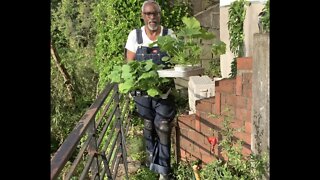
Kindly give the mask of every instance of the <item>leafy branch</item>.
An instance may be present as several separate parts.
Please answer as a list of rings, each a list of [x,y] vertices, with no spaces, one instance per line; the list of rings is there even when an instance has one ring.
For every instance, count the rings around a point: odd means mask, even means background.
[[[215,35],[211,32],[209,32],[201,28],[200,23],[196,18],[192,17],[182,17],[182,21],[184,25],[176,34],[177,37],[167,36],[163,36],[159,37],[157,42],[152,43],[150,46],[156,44],[164,51],[166,51],[169,56],[162,59],[164,61],[169,61],[173,64],[188,65],[195,65],[200,63],[200,57],[202,50],[200,43],[202,39],[210,40],[215,38]],[[213,43],[212,48],[212,52],[216,55],[220,55],[221,53],[225,53],[225,47],[223,42],[219,41],[217,44]]]
[[[119,89],[120,93],[124,93],[125,94],[131,91],[135,90],[139,90],[146,91],[148,95],[153,97],[159,95],[166,93],[167,92],[163,92],[162,87],[164,87],[170,83],[170,79],[166,78],[159,77],[157,70],[163,69],[163,65],[158,65],[152,62],[152,60],[148,60],[146,61],[132,61],[127,64],[114,66],[113,70],[111,72],[107,77],[113,82],[119,83]]]

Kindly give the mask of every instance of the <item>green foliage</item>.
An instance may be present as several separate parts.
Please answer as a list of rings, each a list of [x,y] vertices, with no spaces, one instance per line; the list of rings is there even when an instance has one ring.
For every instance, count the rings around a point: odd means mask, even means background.
[[[236,57],[232,59],[234,60],[231,62],[231,71],[229,75],[230,75],[230,78],[235,78],[237,73],[237,58]]]
[[[142,162],[146,160],[146,154],[147,156],[145,149],[145,143],[144,139],[142,135],[136,135],[128,138],[127,139],[128,157],[132,157],[130,158],[135,161],[140,161]]]
[[[226,110],[227,114],[224,118],[223,123],[223,127],[220,132],[223,137],[218,146],[220,146],[223,152],[227,156],[227,160],[222,159],[224,158],[217,157],[218,159],[209,164],[202,169],[200,173],[202,179],[222,179],[243,180],[256,180],[261,179],[264,174],[266,173],[266,169],[268,165],[268,157],[266,153],[261,155],[253,154],[253,153],[248,156],[242,154],[242,140],[235,141],[233,137],[235,129],[230,126],[231,121],[232,117],[229,110]]]
[[[90,13],[93,10],[91,9],[92,1],[79,1],[75,2],[71,0],[59,0],[51,2],[51,38],[52,42],[55,46],[61,61],[61,65],[63,65],[70,76],[72,86],[74,87],[73,92],[75,101],[70,103],[68,92],[63,78],[56,65],[52,59],[51,62],[51,82],[50,86],[51,94],[51,152],[54,153],[66,137],[74,127],[76,123],[95,98],[96,86],[98,81],[98,77],[93,65],[92,62],[94,55],[94,42],[95,30],[92,28],[93,20]]]
[[[270,0],[268,0],[265,5],[263,9],[262,10],[262,14],[263,14],[260,20],[262,27],[262,32],[269,32],[270,30]]]
[[[161,20],[163,25],[170,28],[174,31],[178,31],[183,25],[182,18],[186,16],[188,17],[191,16],[192,12],[191,6],[190,2],[184,2],[186,1],[180,2],[182,1],[176,1],[173,3],[167,0],[160,0],[162,1],[158,1],[161,8],[162,15]]]
[[[128,1],[116,0],[101,0],[94,8],[94,12],[93,14],[96,22],[95,26],[97,31],[96,41],[97,41],[95,50],[96,52],[96,65],[99,70],[99,89],[104,87],[107,79],[106,77],[114,65],[118,65],[124,62],[124,47],[128,33],[135,27],[141,26],[140,15],[140,7],[142,4],[142,0],[132,0]]]
[[[158,174],[157,174],[154,172],[145,167],[143,167],[139,169],[136,173],[137,174],[131,175],[130,174],[129,179],[132,180],[158,180]]]
[[[174,175],[177,180],[195,180],[195,178],[194,173],[192,168],[192,164],[189,162],[180,161],[179,164],[173,164],[173,167],[172,167]]]
[[[226,45],[225,43],[221,41],[217,41],[217,42],[212,44],[212,46],[211,50],[214,56],[214,57],[209,63],[209,67],[206,71],[205,74],[211,77],[221,77],[220,64],[220,55],[225,54],[226,50]]]
[[[159,77],[157,70],[162,69],[163,65],[158,65],[152,62],[152,60],[145,61],[132,61],[128,63],[121,66],[114,66],[113,70],[109,74],[108,78],[113,82],[119,83],[119,92],[126,94],[131,91],[135,90],[139,90],[146,91],[148,95],[153,97],[159,95],[166,93],[162,91],[161,87],[163,87],[171,81],[167,78]]]
[[[168,61],[173,64],[188,65],[195,65],[200,63],[200,56],[202,49],[201,50],[200,39],[212,39],[216,36],[214,34],[205,30],[201,28],[199,21],[193,17],[182,17],[182,21],[184,25],[176,34],[177,37],[167,36],[163,36],[158,38],[157,42],[152,43],[150,46],[155,45],[153,44],[158,44],[160,48],[164,51],[166,51],[169,56],[162,59],[164,61]],[[215,50],[224,48],[222,46],[217,44],[215,47]],[[217,45],[220,48],[216,48]],[[218,50],[214,52],[219,52]]]
[[[226,44],[224,42],[220,41],[219,41],[216,43],[212,44],[212,49],[211,49],[213,54],[216,56],[219,56],[226,53]]]
[[[220,62],[221,61],[217,58],[214,59],[209,62],[209,68],[205,70],[205,74],[209,76],[210,77],[221,77]]]
[[[55,45],[63,64],[71,76],[72,84],[74,88],[75,102],[71,103],[68,99],[68,94],[62,77],[54,63],[51,64],[51,152],[55,152],[80,118],[96,97],[96,94],[104,88],[108,80],[107,77],[114,65],[121,65],[124,61],[124,45],[129,32],[133,29],[142,26],[141,15],[141,6],[144,0],[127,0],[129,1],[115,0],[87,1],[81,0],[77,1],[67,0],[51,0],[51,40]],[[172,17],[180,17],[184,16],[188,8],[180,3],[179,6],[166,6],[162,7],[163,15],[169,14],[167,18],[163,18],[163,24],[167,27],[175,29],[181,24],[181,18],[169,18]]]
[[[243,25],[245,20],[246,10],[245,6],[250,4],[249,3],[249,2],[245,0],[237,0],[233,2],[232,2],[228,11],[228,15],[229,21],[227,22],[228,26],[230,43],[230,49],[232,53],[233,53],[235,57],[239,57],[244,55],[244,49],[243,51],[244,41],[244,29]],[[231,73],[229,74],[232,78],[236,76],[236,71],[237,71],[236,67],[232,66],[231,69]]]

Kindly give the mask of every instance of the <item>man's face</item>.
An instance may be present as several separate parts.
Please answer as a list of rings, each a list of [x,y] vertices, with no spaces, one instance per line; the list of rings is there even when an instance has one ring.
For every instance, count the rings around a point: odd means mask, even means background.
[[[143,9],[142,15],[145,24],[148,28],[149,29],[153,31],[157,30],[159,25],[160,25],[160,14],[159,10],[156,5],[152,3],[149,3],[144,6],[144,11]]]

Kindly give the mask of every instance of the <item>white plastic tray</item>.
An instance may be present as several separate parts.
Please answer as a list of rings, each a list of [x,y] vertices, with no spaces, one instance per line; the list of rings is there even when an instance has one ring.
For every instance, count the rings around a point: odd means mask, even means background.
[[[195,68],[183,71],[175,71],[175,69],[171,69],[159,70],[157,71],[160,77],[185,77],[201,75],[204,73],[204,68],[202,67],[195,67]]]

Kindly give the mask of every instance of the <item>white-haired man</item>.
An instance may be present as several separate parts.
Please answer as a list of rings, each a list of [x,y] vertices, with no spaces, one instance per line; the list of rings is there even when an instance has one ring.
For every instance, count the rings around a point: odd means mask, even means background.
[[[176,114],[176,109],[174,101],[174,96],[170,94],[166,99],[158,97],[153,97],[147,96],[147,93],[142,91],[135,91],[130,93],[134,98],[138,113],[144,120],[144,128],[143,132],[146,143],[146,149],[149,156],[147,166],[153,171],[160,174],[160,179],[170,179],[171,168],[170,167],[170,148],[171,144],[170,137],[172,126],[171,128],[171,123]],[[141,15],[144,21],[145,25],[138,29],[132,30],[129,34],[126,44],[126,58],[128,62],[135,60],[142,61],[152,59],[153,63],[167,65],[160,59],[168,54],[164,52],[160,51],[159,47],[155,46],[150,48],[148,44],[155,42],[158,36],[172,35],[174,38],[173,31],[160,25],[161,19],[161,9],[158,3],[152,0],[143,2]],[[167,88],[174,88],[174,84],[172,80],[171,86]]]

